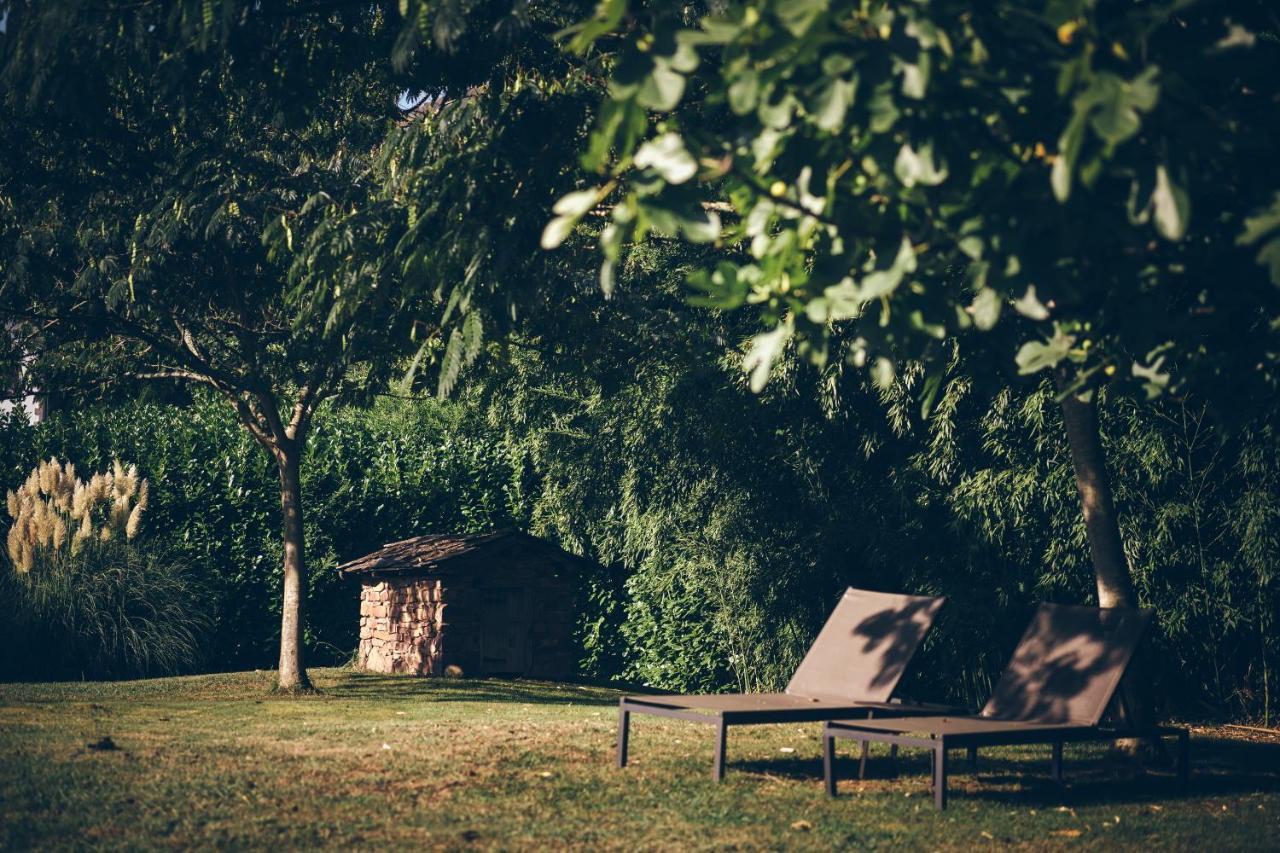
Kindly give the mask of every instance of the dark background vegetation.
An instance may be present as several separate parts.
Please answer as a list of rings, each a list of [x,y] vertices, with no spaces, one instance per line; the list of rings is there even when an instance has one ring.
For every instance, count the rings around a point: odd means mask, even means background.
[[[1049,388],[1032,382],[990,399],[973,390],[958,352],[938,412],[930,422],[919,422],[908,371],[890,392],[875,391],[858,375],[791,363],[761,397],[745,389],[736,342],[746,334],[724,316],[685,307],[671,282],[678,260],[657,251],[631,259],[627,287],[605,302],[587,281],[563,296],[576,304],[570,313],[551,302],[528,315],[547,335],[495,344],[468,388],[452,401],[383,398],[374,408],[322,410],[303,469],[311,582],[307,637],[314,662],[344,662],[355,648],[357,593],[334,573],[335,565],[395,539],[427,532],[474,532],[515,523],[600,561],[599,574],[581,579],[580,618],[583,675],[681,690],[781,688],[843,585],[946,594],[951,601],[905,690],[918,695],[982,702],[1035,601],[1091,602],[1093,579],[1058,409]],[[1133,572],[1143,602],[1158,612],[1149,662],[1166,712],[1272,720],[1280,584],[1280,453],[1268,418],[1229,433],[1216,428],[1196,400],[1166,398],[1151,404],[1103,397],[1103,427]],[[95,406],[65,407],[37,428],[10,416],[0,428],[0,475],[6,488],[16,486],[41,457],[71,458],[83,472],[105,468],[115,458],[135,463],[152,484],[146,539],[192,570],[212,622],[199,666],[210,671],[270,667],[278,650],[280,563],[275,471],[218,399],[159,402],[124,396]]]

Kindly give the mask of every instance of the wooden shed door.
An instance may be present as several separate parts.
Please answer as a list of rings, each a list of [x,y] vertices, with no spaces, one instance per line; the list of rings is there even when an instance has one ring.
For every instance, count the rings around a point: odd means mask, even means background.
[[[491,674],[524,674],[528,667],[528,650],[529,618],[525,602],[525,589],[521,587],[495,587],[483,590],[482,640],[484,672]]]

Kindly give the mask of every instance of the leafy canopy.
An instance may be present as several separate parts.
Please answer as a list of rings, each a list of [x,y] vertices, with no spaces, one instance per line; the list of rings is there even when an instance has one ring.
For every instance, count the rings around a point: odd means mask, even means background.
[[[1195,381],[1219,391],[1275,387],[1280,316],[1280,214],[1276,67],[1280,45],[1273,13],[1258,2],[1121,4],[1081,0],[988,3],[783,0],[728,4],[695,21],[680,5],[657,3],[629,9],[624,0],[606,0],[570,33],[569,47],[583,54],[602,53],[612,77],[583,162],[601,181],[562,198],[544,233],[544,246],[556,247],[588,212],[608,198],[613,210],[600,236],[602,286],[610,288],[619,255],[627,244],[654,233],[720,245],[721,259],[689,276],[694,301],[726,308],[755,304],[765,324],[745,359],[757,389],[790,343],[818,364],[844,358],[885,385],[907,359],[929,368],[922,395],[926,412],[936,399],[953,340],[994,357],[992,377],[1012,364],[1023,374],[1063,367],[1078,388],[1120,380],[1153,396]]]

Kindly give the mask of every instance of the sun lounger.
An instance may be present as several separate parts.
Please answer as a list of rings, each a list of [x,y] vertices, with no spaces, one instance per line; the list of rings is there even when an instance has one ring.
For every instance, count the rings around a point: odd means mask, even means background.
[[[979,746],[1043,744],[1052,745],[1052,776],[1060,781],[1063,743],[1174,736],[1178,739],[1178,778],[1185,786],[1189,771],[1189,737],[1186,729],[1135,725],[1119,696],[1120,724],[1103,725],[1103,718],[1117,694],[1117,688],[1150,621],[1151,611],[1041,604],[987,704],[979,715],[918,716],[871,720],[832,720],[824,727],[824,771],[827,794],[836,796],[834,741],[839,738],[861,741],[864,757],[868,741],[926,749],[932,752],[934,797],[937,808],[945,808],[947,796],[947,750],[967,749],[972,762]]]
[[[717,730],[713,775],[717,782],[724,777],[726,732],[730,726],[823,721],[837,717],[866,716],[877,713],[898,716],[910,713],[946,713],[947,706],[893,702],[894,689],[946,599],[880,593],[851,589],[846,591],[783,693],[625,696],[620,700],[616,766],[620,768],[627,765],[630,714],[649,714],[714,725]]]

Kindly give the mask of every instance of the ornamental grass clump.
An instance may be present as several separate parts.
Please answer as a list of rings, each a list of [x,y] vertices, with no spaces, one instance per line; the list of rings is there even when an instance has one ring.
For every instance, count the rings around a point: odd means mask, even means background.
[[[13,521],[7,537],[8,554],[16,571],[24,574],[33,570],[39,551],[54,553],[67,549],[75,557],[90,540],[109,541],[113,539],[133,540],[137,536],[148,499],[148,481],[139,478],[136,466],[126,467],[117,459],[111,471],[95,473],[87,482],[78,479],[74,465],[51,458],[36,467],[23,485],[6,494],[8,512]]]
[[[148,484],[133,467],[116,461],[110,470],[80,481],[72,464],[52,459],[40,464],[17,490],[7,492],[7,507],[13,522],[6,541],[13,570],[0,572],[0,598],[12,616],[4,625],[12,635],[0,637],[0,676],[39,680],[66,678],[121,678],[191,671],[200,660],[203,640],[211,624],[202,593],[185,566],[162,548],[137,540],[148,499]]]

